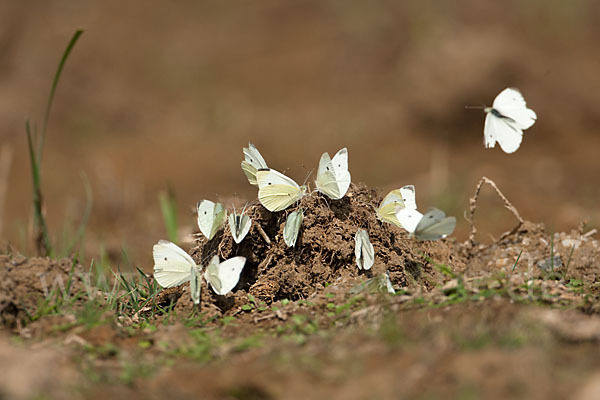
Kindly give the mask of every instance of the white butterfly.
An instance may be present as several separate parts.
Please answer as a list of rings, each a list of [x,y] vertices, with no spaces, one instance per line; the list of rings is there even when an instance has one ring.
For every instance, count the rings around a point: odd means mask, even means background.
[[[355,295],[363,292],[372,293],[383,293],[396,294],[391,281],[389,277],[389,273],[387,272],[380,274],[361,283],[352,287],[349,291],[350,294]]]
[[[513,153],[518,149],[521,143],[523,134],[523,130],[527,129],[533,125],[537,118],[536,113],[532,110],[527,108],[525,100],[519,90],[514,88],[506,88],[495,99],[492,107],[487,107],[483,109],[487,114],[484,127],[484,144],[486,148],[493,148],[497,141],[505,153]]]
[[[221,228],[222,228],[225,221],[226,211],[221,203],[217,203],[207,200],[203,200],[197,204],[197,222],[200,230],[205,237],[210,241]]]
[[[367,231],[363,229],[359,229],[355,235],[355,251],[356,263],[360,271],[361,270],[369,270],[374,263],[374,250],[373,246],[370,241]]]
[[[306,191],[306,186],[300,186],[293,180],[277,171],[270,169],[259,169],[256,175],[259,189],[258,194],[258,198],[262,205],[270,211],[274,212],[283,210],[300,200],[304,195]]]
[[[217,295],[225,295],[231,291],[237,284],[239,280],[241,272],[246,262],[246,258],[238,256],[219,263],[219,258],[216,254],[211,260],[204,273],[204,277]]]
[[[200,300],[200,269],[189,254],[175,244],[165,240],[161,240],[153,246],[154,270],[154,278],[162,287],[167,288],[178,286],[191,280],[191,296],[195,304],[198,304]]]
[[[234,212],[228,216],[228,221],[231,233],[235,243],[239,244],[245,237],[248,233],[251,227],[251,220],[249,216],[244,214],[244,210],[242,210],[242,213],[238,215],[234,207]]]
[[[286,220],[283,233],[285,243],[289,247],[295,246],[296,242],[301,226],[303,218],[303,211],[304,210],[300,209],[289,214]]]
[[[249,147],[243,149],[245,160],[241,162],[241,166],[243,171],[247,177],[249,183],[253,185],[257,185],[256,173],[258,169],[264,169],[268,167],[264,159],[256,147],[251,143],[249,143]]]
[[[414,235],[417,240],[435,240],[443,238],[450,234],[454,231],[456,224],[456,217],[446,217],[446,214],[441,210],[434,208],[430,208],[423,216],[418,223],[414,231]]]
[[[349,187],[351,180],[351,176],[348,170],[348,153],[346,147],[337,152],[332,160],[327,152],[323,153],[320,160],[315,184],[318,191],[335,200],[341,199],[346,193]]]
[[[403,223],[397,219],[397,210],[400,209],[416,210],[415,189],[414,185],[407,185],[401,188],[393,190],[386,195],[379,206],[376,210],[377,217],[381,220],[403,228]]]

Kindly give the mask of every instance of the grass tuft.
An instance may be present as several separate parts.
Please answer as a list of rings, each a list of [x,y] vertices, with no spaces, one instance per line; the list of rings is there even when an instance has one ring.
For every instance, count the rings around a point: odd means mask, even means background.
[[[65,50],[60,61],[52,83],[41,129],[40,136],[34,128],[32,132],[30,121],[26,121],[26,131],[28,143],[30,164],[32,176],[32,192],[34,213],[35,239],[38,254],[45,256],[53,256],[53,248],[49,236],[46,222],[43,211],[43,200],[41,188],[41,164],[48,122],[55,93],[64,66],[72,50],[80,36],[83,34],[83,30],[77,30],[72,37]],[[34,144],[37,140],[37,146]]]

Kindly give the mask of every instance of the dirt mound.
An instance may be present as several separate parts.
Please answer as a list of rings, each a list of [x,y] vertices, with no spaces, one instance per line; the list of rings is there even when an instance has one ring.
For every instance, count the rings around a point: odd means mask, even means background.
[[[82,267],[69,259],[53,260],[46,258],[37,258],[13,257],[2,255],[0,259],[0,326],[13,328],[23,321],[32,317],[37,311],[43,300],[71,293],[75,293],[85,288],[81,279]]]
[[[536,224],[526,221],[515,233],[489,246],[480,246],[469,249],[472,253],[467,256],[467,267],[464,272],[468,275],[478,275],[500,271],[511,274],[522,273],[532,278],[543,276],[556,275],[554,279],[561,278],[580,281],[591,287],[600,287],[600,272],[595,264],[600,257],[600,244],[594,239],[595,229],[585,233],[583,226],[568,233],[548,233],[543,224]]]
[[[239,282],[228,304],[211,293],[210,298],[203,294],[203,301],[218,305],[223,311],[237,304],[246,303],[248,293],[268,304],[281,299],[297,300],[308,297],[329,284],[349,285],[387,271],[395,287],[420,287],[427,290],[439,283],[441,278],[428,260],[448,264],[457,262],[451,241],[418,242],[408,236],[404,230],[378,220],[375,211],[382,198],[378,192],[362,185],[352,185],[347,195],[339,201],[333,201],[316,193],[305,196],[296,207],[277,213],[270,212],[256,201],[248,205],[246,209],[253,222],[249,235],[238,245],[233,241],[227,223],[224,230],[209,242],[202,236],[197,239],[197,246],[190,252],[197,262],[204,266],[213,255],[217,254],[223,259],[243,255],[247,260]],[[355,262],[354,248],[355,244],[354,236],[359,228],[367,230],[375,250],[375,263],[370,271],[359,271]],[[283,239],[283,230],[288,213],[301,207],[304,214],[301,230],[295,247],[289,249]]]

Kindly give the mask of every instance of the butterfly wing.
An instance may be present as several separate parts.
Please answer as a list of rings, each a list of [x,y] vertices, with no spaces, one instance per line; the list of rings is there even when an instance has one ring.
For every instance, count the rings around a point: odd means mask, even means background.
[[[191,279],[192,273],[196,266],[195,262],[188,253],[176,245],[168,241],[161,240],[153,246],[154,270],[154,277],[159,284],[164,288],[168,288],[180,285]]]
[[[251,185],[257,185],[256,174],[258,169],[264,168],[268,168],[268,167],[264,159],[256,147],[250,142],[248,148],[243,148],[243,151],[245,159],[241,164],[242,169],[248,180]]]
[[[396,189],[388,193],[381,202],[379,207],[376,211],[378,218],[383,221],[400,227],[401,226],[400,222],[396,219],[396,209],[399,207],[404,208],[405,206],[400,189]]]
[[[372,266],[374,262],[374,249],[369,239],[367,231],[363,229],[359,229],[355,235],[355,252],[356,262],[359,270],[369,270]]]
[[[242,214],[240,218],[239,228],[238,235],[238,240],[240,240],[235,243],[240,243],[245,237],[248,234],[251,227],[251,219],[249,216]]]
[[[526,102],[519,90],[515,88],[507,88],[500,93],[495,99],[492,107],[504,116],[510,118],[517,129],[523,130],[527,129],[535,123],[537,116],[535,112],[527,107]]]
[[[400,226],[410,233],[413,233],[423,216],[420,212],[415,209],[403,208],[399,208],[396,213],[396,217],[400,224]]]
[[[241,162],[241,166],[242,170],[246,176],[250,184],[256,186],[257,182],[256,178],[257,168],[253,166],[250,162],[244,160],[244,161]]]
[[[484,144],[486,148],[493,148],[496,142],[498,142],[503,151],[507,153],[513,153],[519,148],[522,141],[523,131],[517,127],[515,123],[508,119],[497,117],[490,112],[486,115],[484,130]]]
[[[199,228],[203,235],[210,241],[222,227],[226,217],[226,211],[221,203],[217,203],[207,200],[200,201],[197,206],[197,220]]]
[[[492,121],[497,118],[489,111],[486,115],[484,126],[484,148],[494,148],[496,143],[495,132],[495,125],[497,122]]]
[[[340,188],[338,184],[333,164],[328,153],[324,152],[322,155],[320,160],[317,174],[316,185],[318,191],[335,200],[339,199],[344,195],[340,195]]]
[[[285,209],[299,200],[304,194],[303,190],[296,182],[284,175],[272,169],[266,169],[257,171],[257,180],[259,188],[258,195],[259,200],[264,207],[273,212],[280,211]]]
[[[407,185],[399,189],[400,194],[402,198],[404,204],[404,208],[415,210],[417,210],[415,189],[414,185]]]
[[[268,167],[264,159],[256,147],[251,143],[249,143],[249,147],[243,149],[245,160],[251,164],[257,169],[263,169]]]
[[[209,283],[215,292],[220,295],[224,295],[230,292],[237,284],[242,270],[245,264],[246,259],[243,257],[234,257],[219,264],[217,255],[211,261],[205,273],[205,278]]]
[[[446,217],[445,213],[438,209],[432,208],[425,213],[425,214],[418,223],[414,232],[414,236],[419,240],[435,240],[443,238],[450,234],[454,231],[456,224],[456,217]]]
[[[350,185],[351,181],[351,176],[348,170],[348,153],[347,148],[343,148],[337,152],[331,161],[333,166],[337,183],[339,190],[340,196],[339,198],[343,197],[346,193]]]
[[[198,267],[194,267],[192,271],[190,283],[190,292],[192,300],[193,300],[194,304],[199,304],[201,296],[201,276],[200,271]]]
[[[303,218],[303,213],[302,208],[289,214],[286,220],[283,233],[285,243],[289,247],[295,246],[297,239],[301,226]]]
[[[215,254],[210,261],[204,273],[204,277],[207,282],[213,289],[217,293],[221,292],[222,284],[218,273],[219,267],[219,261],[220,263],[219,257]]]

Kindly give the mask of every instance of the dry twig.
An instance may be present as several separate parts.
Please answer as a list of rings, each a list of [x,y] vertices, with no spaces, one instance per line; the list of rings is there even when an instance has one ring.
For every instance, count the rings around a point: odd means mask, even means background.
[[[257,228],[257,229],[260,235],[262,236],[266,243],[270,245],[271,243],[271,241],[259,223],[256,224]]]
[[[519,228],[523,225],[524,221],[521,217],[516,209],[498,188],[496,184],[490,179],[486,177],[482,177],[476,188],[474,195],[469,201],[470,207],[468,220],[471,227],[471,232],[468,240],[472,248],[475,244],[475,236],[477,231],[474,220],[474,215],[477,208],[477,201],[483,184],[486,183],[492,187],[503,201],[505,207],[518,219],[518,224],[511,230],[502,234],[495,242],[496,243],[517,232]]]

